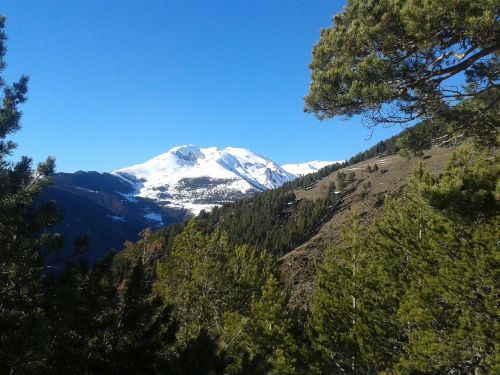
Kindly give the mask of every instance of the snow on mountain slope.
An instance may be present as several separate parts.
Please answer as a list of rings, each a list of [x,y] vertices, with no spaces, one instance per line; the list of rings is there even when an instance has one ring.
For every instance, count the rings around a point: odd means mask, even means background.
[[[341,163],[344,161],[340,160],[341,161],[314,161],[303,163],[291,164],[287,164],[280,166],[285,170],[291,174],[296,175],[297,177],[305,175],[311,173],[315,172],[329,165],[337,163]]]
[[[117,170],[112,173],[133,185],[136,189],[135,196],[152,199],[166,206],[176,208],[185,208],[196,214],[203,209],[210,209],[214,206],[218,205],[251,195],[257,192],[280,186],[284,183],[295,179],[296,175],[290,173],[272,161],[243,148],[228,147],[223,150],[215,147],[201,148],[191,145],[185,145],[174,148],[144,163]]]

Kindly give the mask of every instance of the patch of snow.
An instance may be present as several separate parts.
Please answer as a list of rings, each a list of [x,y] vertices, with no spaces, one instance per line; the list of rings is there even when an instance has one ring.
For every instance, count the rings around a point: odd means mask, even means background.
[[[199,204],[187,202],[183,203],[182,207],[186,209],[194,215],[198,215],[202,210],[209,211],[211,211],[215,206],[219,207],[222,205],[218,204]]]
[[[161,214],[152,212],[149,212],[144,215],[144,218],[150,221],[154,221],[160,223],[158,224],[163,225],[163,220]]]
[[[126,194],[124,193],[119,193],[120,195],[124,197],[126,201],[133,203],[137,203],[138,201],[135,197],[133,193]]]
[[[80,187],[76,187],[76,189],[92,193],[98,193],[98,191],[93,190],[86,188]]]
[[[400,157],[396,155],[397,156],[393,156],[380,159],[376,159],[375,162],[376,163],[380,163],[382,164],[390,162],[395,159],[397,159]]]
[[[282,165],[282,168],[286,170],[286,171],[299,177],[305,175],[316,172],[321,169],[329,165],[343,162],[342,160],[336,161],[321,161],[315,160],[317,161],[305,162],[307,163],[288,164]]]
[[[129,221],[122,216],[111,215],[107,215],[107,217],[112,219],[113,221],[120,222],[126,222]]]

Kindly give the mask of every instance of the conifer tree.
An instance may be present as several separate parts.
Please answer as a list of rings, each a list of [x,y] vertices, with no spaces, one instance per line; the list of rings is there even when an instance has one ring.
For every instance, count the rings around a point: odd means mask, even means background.
[[[370,294],[369,286],[374,282],[370,279],[372,274],[369,268],[370,255],[366,240],[360,231],[357,217],[354,217],[352,226],[344,230],[344,244],[340,247],[330,247],[325,254],[325,260],[319,271],[317,288],[314,294],[309,328],[311,341],[319,359],[313,366],[314,370],[319,373],[336,374],[367,374],[376,373],[383,365],[383,359],[376,354],[382,352],[382,348],[375,348],[368,336],[376,334],[370,321],[376,315],[369,309],[373,306],[374,296]]]
[[[112,254],[99,261],[91,270],[83,262],[69,267],[59,275],[46,279],[44,287],[46,298],[43,308],[46,312],[48,345],[44,353],[45,361],[42,372],[53,373],[91,374],[96,373],[134,373],[153,374],[170,372],[175,358],[174,351],[174,344],[177,325],[172,319],[171,308],[165,305],[157,298],[150,298],[150,287],[146,281],[142,263],[137,263],[129,277],[117,291],[116,281],[111,271],[114,255]]]
[[[17,162],[13,162],[8,159],[17,145],[6,138],[20,130],[21,113],[18,107],[26,101],[28,77],[22,76],[19,81],[9,85],[0,77],[0,86],[3,90],[0,108],[0,327],[0,372],[28,373],[44,362],[41,353],[46,345],[45,340],[43,312],[39,307],[41,297],[40,282],[42,267],[42,253],[51,243],[49,235],[40,236],[44,229],[57,221],[60,216],[52,203],[41,204],[37,201],[44,187],[50,183],[49,177],[54,170],[54,159],[50,158],[33,169],[31,158],[23,157]],[[6,38],[4,31],[5,18],[0,16],[0,74],[5,67],[4,57],[6,52],[5,42]]]
[[[353,240],[355,231],[351,230],[340,247],[330,248],[318,276],[318,288],[314,296],[310,326],[311,339],[316,356],[311,356],[317,373],[449,374],[495,373],[498,369],[497,327],[498,315],[496,299],[499,290],[498,277],[498,232],[500,224],[498,212],[498,159],[489,152],[466,149],[457,151],[441,175],[431,177],[421,163],[411,178],[409,191],[403,203],[387,199],[383,216],[376,221],[372,229],[356,236],[357,242]],[[359,254],[366,257],[364,262],[355,262]]]
[[[256,347],[255,349],[256,356],[260,358],[260,362],[261,370],[257,373],[276,374],[295,374],[297,370],[296,356],[298,349],[297,345],[292,334],[293,330],[293,318],[287,306],[287,296],[275,277],[271,275],[267,281],[263,288],[261,297],[259,299],[254,296],[251,303],[251,320],[249,326],[249,334],[252,345]]]
[[[227,236],[216,231],[210,235],[206,235],[199,230],[195,220],[191,220],[181,234],[176,237],[172,250],[165,262],[158,265],[158,276],[154,286],[155,293],[163,298],[166,303],[174,305],[174,312],[181,325],[179,335],[180,341],[184,342],[197,336],[201,329],[205,328],[210,335],[217,337],[223,333],[224,322],[224,313],[229,312],[238,312],[247,315],[249,311],[250,298],[254,293],[259,294],[262,286],[274,267],[274,261],[268,253],[246,246],[233,246],[229,244]]]
[[[395,369],[402,372],[445,373],[467,374],[472,373],[494,373],[498,368],[496,361],[498,350],[495,345],[498,340],[497,328],[498,312],[495,300],[499,290],[498,275],[498,232],[500,225],[497,196],[498,160],[491,155],[466,149],[458,152],[453,156],[444,172],[438,176],[431,176],[420,168],[415,174],[411,185],[419,199],[414,200],[412,210],[423,212],[424,219],[408,224],[412,226],[417,240],[407,251],[411,252],[407,273],[409,277],[397,316],[405,329],[408,340],[404,347],[404,353]],[[400,220],[396,227],[404,228],[407,224]]]
[[[496,0],[403,0],[399,1],[379,0],[374,1],[350,0],[342,12],[333,17],[333,27],[322,30],[320,40],[314,47],[311,68],[311,81],[309,93],[305,99],[305,110],[323,119],[339,116],[363,115],[375,125],[382,123],[407,123],[436,114],[457,120],[461,112],[465,118],[462,124],[470,129],[477,127],[494,138],[498,133],[490,124],[498,110],[499,86],[498,54],[500,47],[499,9]],[[467,78],[463,85],[458,85],[450,80],[462,74]],[[463,106],[456,107],[457,102],[462,102],[474,116],[463,112]]]
[[[179,354],[173,362],[172,373],[177,375],[220,375],[227,374],[226,370],[228,362],[224,352],[219,349],[217,342],[205,329],[201,329],[197,336],[188,340],[186,344],[182,349]]]
[[[445,170],[438,176],[431,176],[421,169],[414,178],[413,184],[419,189],[419,193],[434,207],[458,223],[465,221],[471,223],[490,219],[498,214],[498,177],[500,173],[499,157],[489,148],[478,148],[462,147],[455,152],[450,159]]]
[[[397,297],[398,303],[394,304],[399,322],[399,338],[401,353],[392,370],[401,373],[451,373],[464,374],[496,371],[495,357],[499,354],[494,344],[497,340],[495,322],[498,316],[494,301],[498,292],[498,248],[495,244],[499,227],[498,200],[495,196],[498,177],[498,163],[494,157],[483,152],[474,152],[470,150],[459,150],[451,159],[443,173],[438,176],[431,176],[420,166],[415,173],[410,184],[411,190],[408,201],[403,207],[391,204],[377,228],[378,235],[374,242],[381,270],[392,290],[392,295]]]
[[[126,287],[126,291],[122,303],[124,307],[118,306],[119,316],[116,329],[116,346],[110,356],[114,366],[124,373],[160,373],[170,370],[169,351],[173,345],[177,328],[176,323],[172,320],[172,307],[164,305],[159,297],[150,298],[150,288],[146,282],[143,262],[138,262],[134,268]]]

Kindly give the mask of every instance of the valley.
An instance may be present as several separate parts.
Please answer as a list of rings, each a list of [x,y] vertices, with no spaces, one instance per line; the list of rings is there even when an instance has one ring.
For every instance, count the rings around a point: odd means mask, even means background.
[[[250,197],[260,192],[279,187],[284,183],[292,181],[300,175],[337,162],[312,162],[292,165],[291,169],[298,174],[293,174],[272,161],[245,149],[230,147],[225,149],[211,148],[200,148],[191,145],[176,147],[163,154],[141,164],[117,170],[110,173],[96,172],[56,173],[53,177],[53,184],[46,191],[43,199],[54,200],[63,213],[64,219],[51,230],[62,234],[65,239],[64,247],[54,254],[48,254],[47,261],[51,267],[61,268],[69,261],[75,261],[83,255],[92,265],[112,249],[121,250],[126,240],[135,241],[139,238],[139,232],[146,228],[158,229],[166,225],[183,222],[188,217],[227,203]],[[85,236],[89,242],[83,254],[75,251],[74,241]]]
[[[289,375],[500,375],[500,151],[500,8],[497,0],[350,0],[346,2],[198,2],[194,1],[116,2],[24,2],[6,0],[0,16],[0,334],[0,374]],[[186,142],[213,145],[203,148]]]

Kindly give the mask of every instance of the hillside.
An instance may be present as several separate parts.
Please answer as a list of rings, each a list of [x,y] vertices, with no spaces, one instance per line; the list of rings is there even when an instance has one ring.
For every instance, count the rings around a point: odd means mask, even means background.
[[[417,157],[409,159],[396,155],[376,157],[348,166],[321,179],[309,189],[299,188],[294,191],[298,200],[307,200],[312,201],[323,199],[327,196],[331,183],[339,184],[338,174],[355,172],[355,181],[346,187],[347,193],[334,208],[330,218],[319,226],[314,235],[282,257],[280,261],[281,274],[285,284],[290,293],[290,305],[296,307],[307,308],[314,289],[314,283],[317,266],[322,262],[326,247],[331,244],[338,244],[341,240],[342,228],[349,224],[355,213],[360,216],[361,225],[367,227],[382,211],[385,196],[402,197],[410,175],[422,160],[430,173],[437,173],[441,171],[453,152],[454,148],[442,148],[434,147],[424,153],[423,157]],[[369,172],[366,168],[378,165],[378,171]]]
[[[396,155],[400,149],[398,142],[412,136],[426,125],[420,124],[405,130],[399,134],[376,144],[368,149],[355,155],[345,162],[332,164],[325,167],[314,173],[308,174],[285,184],[278,188],[263,192],[253,197],[214,208],[210,213],[204,212],[196,217],[197,224],[206,232],[211,233],[216,230],[221,230],[227,233],[231,242],[236,245],[241,244],[249,244],[264,249],[279,258],[293,250],[316,234],[321,226],[332,218],[337,211],[338,207],[355,188],[356,175],[355,170],[341,172],[342,184],[335,178],[327,178],[343,168],[356,168],[355,164],[365,162],[374,157],[386,157]],[[426,134],[427,144],[432,144],[432,134]]]
[[[227,234],[230,242],[235,245],[251,245],[271,253],[278,259],[281,276],[286,288],[290,293],[290,306],[307,309],[314,287],[316,269],[323,259],[324,252],[328,244],[340,243],[342,228],[350,223],[354,212],[361,216],[361,225],[367,226],[382,212],[385,196],[401,197],[411,174],[422,160],[431,173],[440,172],[456,148],[434,146],[419,157],[407,158],[399,155],[397,141],[423,126],[419,125],[379,143],[344,162],[328,165],[313,173],[300,177],[277,188],[262,192],[254,196],[215,208],[210,212],[203,212],[194,218],[198,227],[208,234],[221,230]],[[168,257],[174,238],[179,232],[179,226],[168,226],[153,235],[163,244],[155,257]],[[129,259],[139,245],[125,249],[119,257],[118,263],[123,267],[123,259]]]
[[[178,337],[179,341],[188,340],[203,326],[236,358],[248,348],[248,342],[272,342],[277,336],[305,371],[300,373],[325,373],[309,370],[317,361],[314,343],[326,337],[348,343],[353,332],[362,334],[361,340],[369,339],[370,351],[390,361],[412,343],[412,332],[437,332],[445,325],[446,331],[439,334],[472,359],[475,354],[454,339],[456,335],[467,335],[478,319],[468,311],[479,311],[483,332],[478,333],[480,338],[490,334],[495,321],[497,256],[498,232],[498,195],[493,195],[498,182],[497,150],[475,150],[468,141],[450,145],[441,138],[425,139],[425,144],[439,144],[429,148],[412,150],[419,156],[403,157],[411,154],[400,145],[409,132],[404,132],[356,155],[342,164],[334,164],[273,189],[202,213],[183,225],[171,226],[143,237],[139,243],[131,244],[115,258],[113,270],[120,280],[126,280],[137,265],[147,264],[148,278],[153,284],[153,295],[159,295],[174,306],[173,312],[183,325]],[[344,347],[346,365],[352,364],[352,349]],[[428,318],[426,327],[408,326],[409,318],[418,323]],[[487,339],[484,351],[491,357],[493,339]],[[229,365],[237,368],[254,365],[235,361]],[[422,361],[425,365],[428,353],[424,347]],[[360,219],[356,225],[352,225],[354,215]],[[478,281],[487,286],[478,289]],[[327,343],[327,349],[339,346]],[[465,327],[456,323],[466,320]],[[377,225],[370,225],[377,218]]]
[[[0,15],[0,333],[0,374],[23,375],[57,374],[294,375],[500,375],[500,59],[500,7],[497,0],[423,1],[348,1],[344,4],[260,4],[247,2],[163,2],[103,7],[95,2],[5,5],[5,13],[21,22],[9,36],[4,31],[6,17]],[[404,131],[341,162],[316,161],[282,165],[244,148],[179,146],[141,163],[109,172],[55,173],[56,165],[75,169],[85,163],[111,171],[119,158],[148,153],[187,140],[228,144],[235,141],[270,150],[280,158],[333,158],[325,152],[345,153],[365,148],[360,136],[387,127]],[[303,44],[313,42],[308,90],[305,97]],[[9,38],[20,43],[14,48],[17,70],[4,60]],[[299,97],[303,97],[303,111],[326,123],[322,130],[296,110]],[[29,82],[34,82],[35,100],[26,106]],[[328,130],[344,119],[348,128]],[[18,138],[25,121],[32,130]],[[323,25],[315,39],[310,33]],[[21,156],[28,148],[34,157]]]
[[[287,171],[274,162],[247,149],[231,147],[220,149],[215,147],[203,148],[189,145],[176,147],[144,163],[120,169],[111,173],[93,172],[58,173],[53,176],[53,184],[44,193],[43,200],[53,200],[64,214],[63,220],[54,226],[50,231],[60,233],[64,239],[63,249],[48,255],[47,262],[51,267],[63,267],[68,261],[77,259],[82,255],[81,251],[75,251],[75,241],[87,238],[83,256],[91,265],[104,256],[112,249],[121,249],[126,241],[137,241],[142,230],[146,228],[158,229],[168,224],[181,223],[190,215],[199,213],[202,209],[209,210],[215,206],[245,198],[266,190],[279,187],[284,183],[294,180],[298,175],[332,163],[319,161],[294,164],[296,175]]]
[[[63,267],[70,260],[78,259],[82,254],[76,250],[75,243],[78,239],[87,238],[84,254],[85,258],[91,265],[108,253],[112,248],[120,249],[126,240],[137,241],[138,233],[145,228],[150,227],[157,229],[165,225],[183,221],[186,216],[186,211],[178,209],[165,208],[148,199],[142,198],[129,198],[134,191],[130,184],[115,176],[108,173],[78,171],[74,173],[57,173],[52,178],[53,184],[47,188],[41,200],[50,200],[56,202],[63,215],[63,219],[51,228],[52,232],[61,233],[64,238],[63,248],[58,251],[47,256],[46,263],[54,267]]]

